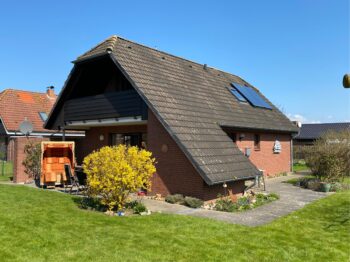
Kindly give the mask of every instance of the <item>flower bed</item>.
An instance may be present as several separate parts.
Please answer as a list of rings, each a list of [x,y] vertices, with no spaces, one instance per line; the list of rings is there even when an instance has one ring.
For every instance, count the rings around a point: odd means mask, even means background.
[[[204,205],[203,201],[199,199],[191,197],[185,197],[180,194],[168,195],[165,199],[166,202],[173,204],[179,204],[188,206],[194,208],[204,207],[206,209],[220,211],[229,212],[233,212],[247,210],[252,209],[265,204],[273,201],[279,199],[279,196],[274,193],[265,194],[267,193],[261,193],[255,194],[252,190],[246,195],[248,196],[243,196],[239,198],[235,202],[231,200],[232,199],[228,197],[218,196],[220,198],[214,202]]]
[[[126,203],[125,208],[118,210],[114,209],[109,211],[107,205],[103,205],[100,200],[99,198],[95,197],[96,198],[88,197],[84,197],[78,201],[80,208],[93,211],[103,212],[108,215],[113,216],[120,216],[141,215],[150,215],[151,213],[141,201],[134,200]]]
[[[190,197],[186,196],[185,198],[182,194],[176,194],[172,195],[168,195],[165,199],[166,202],[173,204],[179,204],[187,206],[193,208],[198,208],[202,206],[204,202],[198,198]]]
[[[307,176],[299,178],[294,178],[287,181],[286,182],[291,184],[297,186],[308,189],[319,191],[321,191],[321,187],[322,181],[318,178],[314,176],[310,175],[311,176]],[[342,181],[343,182],[334,182],[330,183],[330,191],[333,192],[348,190],[350,189],[350,184],[346,182]]]
[[[246,196],[243,196],[239,198],[236,202],[232,201],[230,198],[226,197],[222,197],[210,206],[209,205],[209,209],[216,210],[216,211],[233,212],[248,210],[258,207],[276,200],[280,198],[277,194],[273,193],[265,194],[267,193],[258,193],[256,194],[252,192]]]

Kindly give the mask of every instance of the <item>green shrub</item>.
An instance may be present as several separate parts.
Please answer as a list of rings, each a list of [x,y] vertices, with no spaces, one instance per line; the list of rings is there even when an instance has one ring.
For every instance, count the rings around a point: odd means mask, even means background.
[[[275,193],[271,193],[267,195],[268,200],[274,201],[272,200],[278,200],[280,198],[279,195],[278,195]]]
[[[25,168],[24,172],[28,175],[28,177],[33,179],[36,180],[40,179],[41,171],[41,145],[40,143],[36,143],[32,141],[29,141],[24,147],[25,158],[22,163]]]
[[[337,182],[346,176],[350,176],[350,161],[348,160],[350,155],[350,130],[346,130],[338,132],[329,132],[323,135],[318,139],[315,142],[313,146],[309,146],[304,148],[305,154],[305,160],[307,164],[310,168],[313,173],[322,181],[329,182]]]
[[[181,194],[173,194],[175,195],[170,195],[166,196],[165,201],[172,204],[184,204],[184,196]]]
[[[238,207],[238,205],[230,200],[231,199],[225,198],[221,198],[215,202],[214,209],[218,211],[232,212],[237,211]]]
[[[132,207],[134,213],[137,214],[141,214],[143,212],[147,212],[147,210],[146,206],[142,203],[137,201],[137,202],[133,207],[133,209]]]
[[[350,185],[348,184],[347,184],[336,182],[337,183],[332,183],[331,186],[330,191],[333,192],[337,192],[341,191],[348,190],[350,189]]]
[[[184,204],[189,207],[194,208],[198,208],[202,206],[203,205],[203,201],[197,198],[191,197],[185,197],[184,200]]]
[[[125,204],[125,208],[129,209],[133,209],[138,203],[140,201],[135,200],[134,201],[128,202]]]
[[[107,211],[107,206],[102,204],[101,203],[99,198],[95,197],[83,197],[80,202],[80,206],[82,209],[86,209],[99,211],[103,212]]]

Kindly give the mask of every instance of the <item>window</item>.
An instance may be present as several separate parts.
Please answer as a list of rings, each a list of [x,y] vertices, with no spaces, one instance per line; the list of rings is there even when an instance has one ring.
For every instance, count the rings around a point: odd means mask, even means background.
[[[46,113],[47,112],[39,112],[39,115],[43,122],[45,122],[46,121],[48,117]]]
[[[260,150],[260,136],[259,134],[255,134],[254,137],[254,149],[256,150]]]
[[[234,83],[232,83],[232,85],[238,92],[242,96],[247,100],[245,101],[249,101],[249,103],[255,107],[259,107],[268,109],[272,109],[271,105],[265,101],[265,100],[256,90],[251,87],[241,85]]]
[[[111,144],[112,146],[116,146],[122,144],[129,146],[137,146],[145,149],[147,140],[147,134],[135,133],[132,134],[111,134]]]
[[[231,88],[230,90],[232,94],[236,97],[238,101],[243,102],[247,102],[247,101],[235,88]]]

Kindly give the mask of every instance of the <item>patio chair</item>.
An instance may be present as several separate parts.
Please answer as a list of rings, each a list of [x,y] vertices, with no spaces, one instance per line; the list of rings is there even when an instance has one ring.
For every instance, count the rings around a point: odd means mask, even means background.
[[[76,176],[72,174],[71,168],[69,164],[64,164],[64,168],[66,176],[66,181],[64,187],[64,192],[66,192],[66,188],[69,187],[70,187],[70,190],[69,192],[71,195],[74,185],[77,189],[77,193],[79,192],[80,186],[79,182]]]

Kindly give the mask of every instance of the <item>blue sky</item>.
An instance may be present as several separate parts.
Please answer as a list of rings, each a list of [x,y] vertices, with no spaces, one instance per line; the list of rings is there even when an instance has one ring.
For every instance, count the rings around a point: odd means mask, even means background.
[[[350,90],[342,88],[342,78],[345,73],[350,73],[350,62],[349,48],[350,44],[349,5],[348,0],[333,0],[247,1],[136,1],[63,1],[0,1],[0,89],[13,88],[43,92],[46,86],[53,85],[60,91],[72,66],[70,62],[87,50],[111,35],[116,34],[128,39],[201,63],[239,75],[258,88],[288,116],[307,122],[329,122],[350,121]]]

